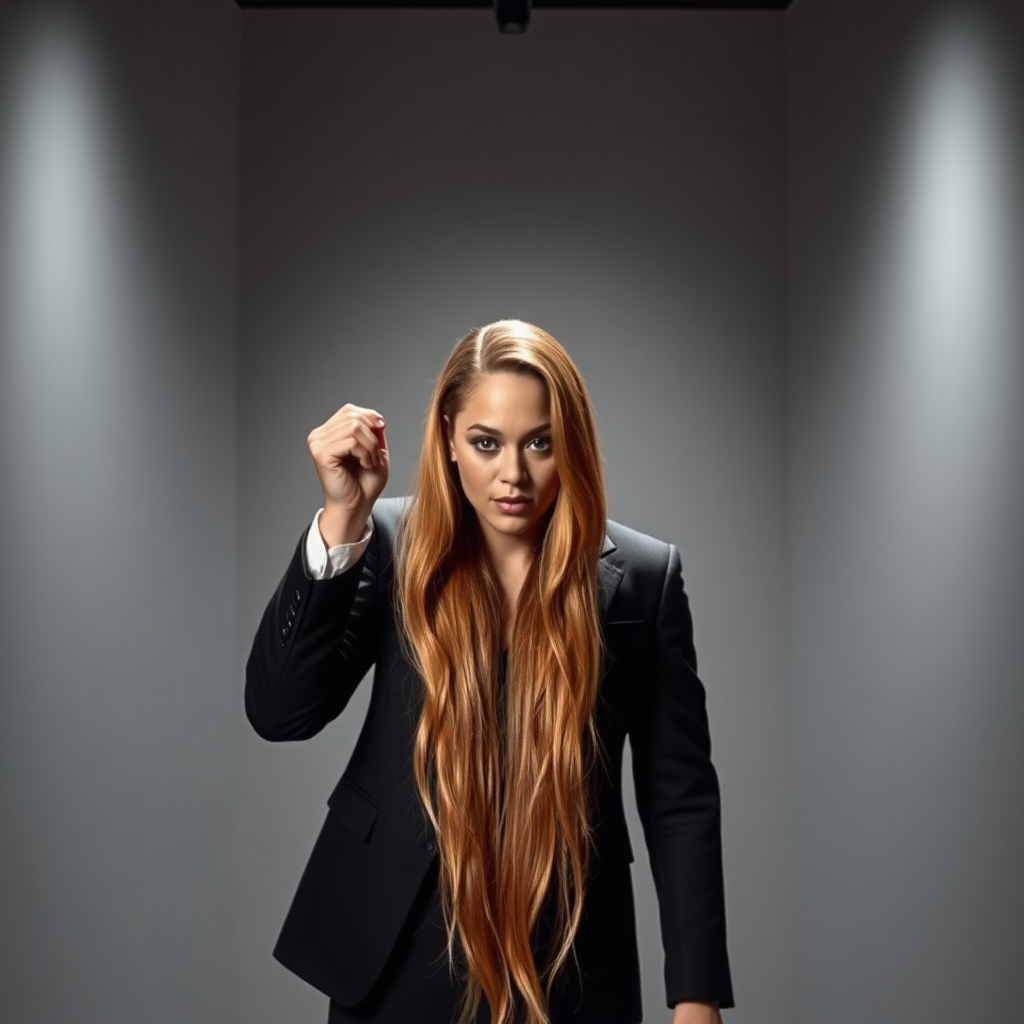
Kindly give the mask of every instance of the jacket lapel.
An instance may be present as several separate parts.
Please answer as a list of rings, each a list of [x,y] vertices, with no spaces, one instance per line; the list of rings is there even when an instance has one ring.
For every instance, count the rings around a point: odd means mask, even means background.
[[[602,624],[606,622],[609,608],[623,577],[623,570],[608,557],[617,547],[607,534],[598,567],[598,596],[599,618]]]

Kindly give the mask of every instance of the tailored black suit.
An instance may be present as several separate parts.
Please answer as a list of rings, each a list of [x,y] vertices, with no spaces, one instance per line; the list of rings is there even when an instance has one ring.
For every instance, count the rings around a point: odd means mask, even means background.
[[[310,738],[340,714],[370,667],[375,666],[369,710],[350,760],[327,802],[329,808],[273,952],[283,965],[343,1006],[354,1006],[367,995],[396,944],[420,887],[437,858],[436,841],[412,779],[412,749],[423,683],[401,649],[394,597],[394,546],[404,499],[379,499],[373,509],[373,536],[361,562],[335,578],[315,582],[306,574],[303,537],[258,626],[246,668],[245,709],[257,734],[274,741]],[[593,866],[576,947],[574,1022],[641,1021],[638,954],[630,867],[633,854],[622,805],[621,776],[624,740],[630,738],[636,796],[659,902],[667,1004],[688,999],[717,1000],[723,1008],[733,1005],[726,941],[718,780],[711,762],[704,689],[696,674],[691,619],[676,547],[610,521],[599,567],[599,608],[606,654],[595,719],[605,758],[594,774],[595,822]]]

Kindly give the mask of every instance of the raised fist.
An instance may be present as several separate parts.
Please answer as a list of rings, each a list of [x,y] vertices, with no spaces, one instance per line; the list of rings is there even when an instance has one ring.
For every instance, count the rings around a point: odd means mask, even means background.
[[[384,419],[376,410],[361,407],[348,403],[308,435],[307,444],[323,491],[324,511],[320,521],[321,534],[328,545],[358,540],[372,507],[386,485],[389,471],[389,459]]]

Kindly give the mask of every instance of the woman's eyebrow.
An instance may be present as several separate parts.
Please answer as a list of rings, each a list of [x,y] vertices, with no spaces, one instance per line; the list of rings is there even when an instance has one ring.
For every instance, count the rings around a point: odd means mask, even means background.
[[[483,424],[475,423],[466,428],[467,431],[478,430],[489,435],[499,438],[503,436],[500,431],[492,427]],[[523,436],[531,436],[550,430],[551,426],[550,422],[546,422],[527,431]]]

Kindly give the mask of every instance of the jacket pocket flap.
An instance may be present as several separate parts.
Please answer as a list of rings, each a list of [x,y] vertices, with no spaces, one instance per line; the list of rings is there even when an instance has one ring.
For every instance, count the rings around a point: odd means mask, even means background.
[[[644,619],[619,619],[621,620],[606,621],[602,627],[609,641],[623,641],[630,643],[643,638],[647,623]]]
[[[327,802],[332,811],[352,834],[361,841],[367,841],[378,812],[378,805],[343,774]]]

